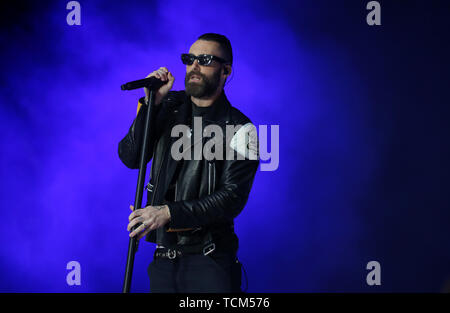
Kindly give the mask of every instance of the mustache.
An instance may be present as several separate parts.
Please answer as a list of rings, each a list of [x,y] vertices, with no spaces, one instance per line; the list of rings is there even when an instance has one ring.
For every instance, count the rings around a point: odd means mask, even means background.
[[[188,73],[186,77],[187,81],[188,80],[193,76],[195,75],[201,77],[204,81],[206,80],[206,76],[203,74],[199,72],[193,71],[192,71]]]

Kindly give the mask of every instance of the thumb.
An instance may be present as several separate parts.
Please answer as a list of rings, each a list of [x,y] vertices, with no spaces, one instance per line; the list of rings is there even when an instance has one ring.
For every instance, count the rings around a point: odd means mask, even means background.
[[[168,81],[169,86],[172,86],[174,82],[175,78],[172,74],[171,72],[168,73],[168,77],[169,83]]]
[[[132,211],[134,210],[134,206],[132,205],[130,205],[131,212]]]

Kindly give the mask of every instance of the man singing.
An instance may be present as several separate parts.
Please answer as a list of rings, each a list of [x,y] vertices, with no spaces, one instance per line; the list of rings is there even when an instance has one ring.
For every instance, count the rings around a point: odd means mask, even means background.
[[[234,219],[243,209],[247,201],[259,163],[258,144],[255,128],[249,119],[237,109],[231,106],[223,90],[227,77],[231,74],[233,57],[230,41],[223,35],[208,33],[199,37],[190,48],[189,53],[181,55],[181,60],[186,66],[185,91],[170,91],[175,79],[167,68],[162,67],[148,75],[166,82],[156,93],[151,112],[148,148],[146,162],[152,161],[150,181],[147,186],[148,193],[146,207],[136,209],[130,214],[128,228],[131,237],[136,236],[140,239],[146,236],[146,240],[157,244],[153,260],[148,267],[151,292],[182,293],[208,292],[216,293],[241,291],[241,265],[237,259],[238,239],[234,231]],[[145,89],[146,96],[139,100],[137,115],[127,134],[119,143],[119,157],[128,168],[135,169],[139,167],[139,159],[148,100],[149,91]],[[203,149],[211,138],[220,138],[218,131],[204,136],[209,125],[221,130],[224,137],[223,146],[215,146],[223,154],[212,158],[206,158]],[[173,147],[179,139],[172,129],[180,125],[186,125],[189,142],[187,149],[183,145],[183,158],[175,157],[179,149]],[[226,136],[230,126],[232,130],[231,136]],[[197,123],[201,120],[201,128]]]

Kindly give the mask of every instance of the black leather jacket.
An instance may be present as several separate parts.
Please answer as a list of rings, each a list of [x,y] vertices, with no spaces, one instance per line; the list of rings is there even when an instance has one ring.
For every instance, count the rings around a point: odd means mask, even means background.
[[[203,245],[206,241],[205,237],[212,238],[218,249],[228,249],[236,250],[238,246],[238,239],[234,232],[234,225],[233,220],[243,209],[247,201],[256,172],[259,165],[259,153],[257,159],[217,160],[208,161],[204,157],[200,160],[178,161],[173,159],[170,152],[173,142],[180,137],[171,137],[171,130],[174,125],[181,124],[192,126],[192,112],[191,101],[184,91],[171,91],[163,100],[161,105],[153,106],[150,127],[149,141],[147,155],[147,164],[153,157],[151,169],[151,179],[148,185],[147,205],[158,205],[167,204],[170,210],[171,220],[167,225],[149,233],[146,240],[157,243],[166,247],[178,248],[182,245]],[[139,168],[139,158],[147,105],[142,105],[126,136],[119,143],[119,156],[121,160],[128,168],[135,169]],[[231,106],[223,91],[221,96],[215,101],[209,114],[202,119],[203,128],[210,124],[220,125],[226,135],[225,125],[243,125],[251,122],[246,116],[237,109]],[[169,187],[173,182],[172,177],[177,169],[178,177],[175,182],[175,189],[173,198],[167,199],[167,194]],[[168,232],[167,229],[192,229],[186,231]],[[139,102],[143,103],[143,97]]]

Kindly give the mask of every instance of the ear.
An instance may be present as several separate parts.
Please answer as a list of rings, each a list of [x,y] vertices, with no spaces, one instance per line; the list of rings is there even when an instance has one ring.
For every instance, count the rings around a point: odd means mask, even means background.
[[[223,74],[227,76],[231,74],[231,71],[232,69],[230,64],[227,64],[223,66]]]

